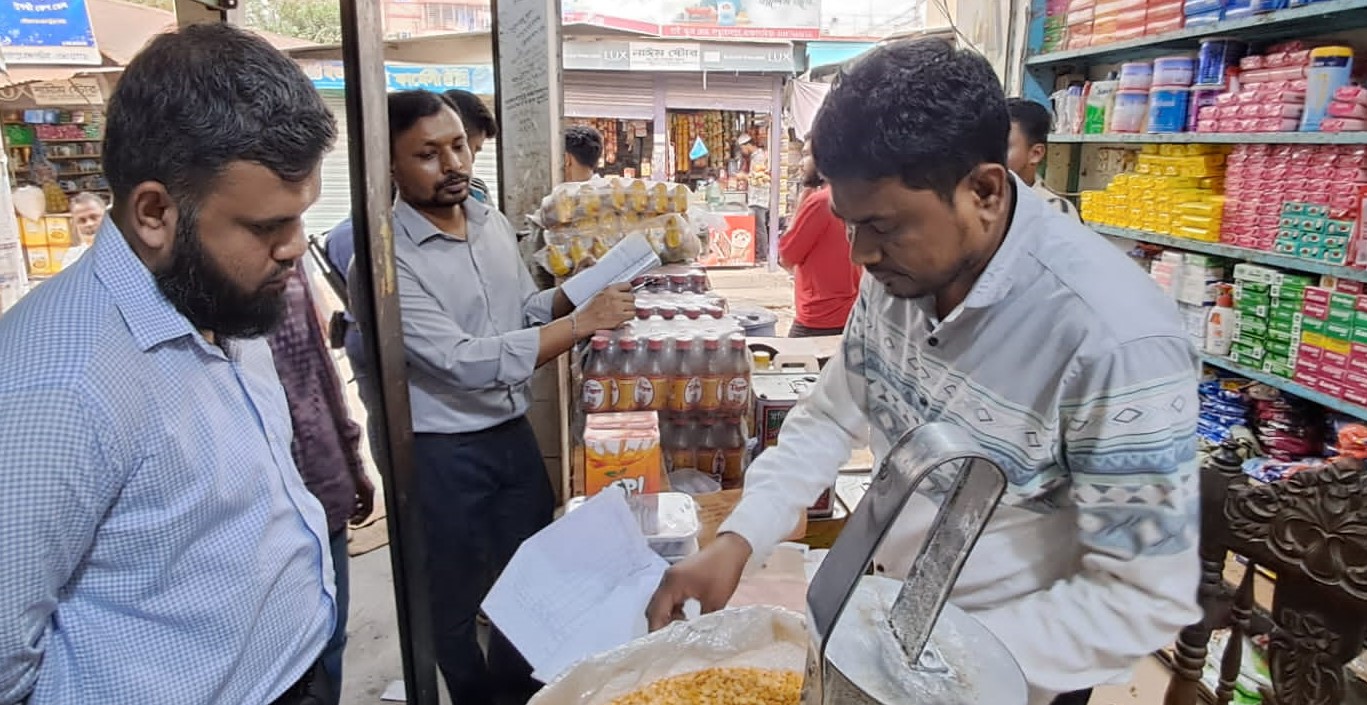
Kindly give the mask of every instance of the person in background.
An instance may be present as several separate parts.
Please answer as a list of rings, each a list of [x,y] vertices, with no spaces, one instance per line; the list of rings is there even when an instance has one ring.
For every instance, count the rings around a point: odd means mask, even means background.
[[[89,192],[79,192],[69,199],[72,227],[78,242],[65,253],[62,268],[65,269],[75,263],[91,246],[105,216],[106,204],[100,196]]]
[[[801,181],[793,211],[797,212],[808,197],[819,190],[824,186],[824,182],[816,168],[811,152],[811,136],[803,145],[801,151],[801,159],[799,166]]]
[[[340,697],[349,600],[349,559],[347,549],[347,525],[361,523],[372,513],[375,488],[366,473],[360,454],[361,429],[351,421],[336,368],[327,348],[326,340],[304,268],[296,267],[285,291],[285,310],[282,322],[267,338],[289,408],[293,431],[291,455],[308,489],[322,504],[326,514],[331,556],[335,574],[337,617],[332,634],[319,659],[332,685],[332,705],[337,705]]]
[[[1011,122],[1008,155],[1008,167],[1028,186],[1034,189],[1039,196],[1066,215],[1081,219],[1075,207],[1069,200],[1049,190],[1037,173],[1048,154],[1048,137],[1052,123],[1052,118],[1047,108],[1036,102],[1020,98],[1012,98],[1007,100]]]
[[[810,156],[811,139],[804,148],[803,175],[804,183],[816,183],[820,187],[802,201],[786,233],[778,241],[778,251],[781,265],[794,274],[795,284],[794,290],[796,314],[789,336],[794,338],[841,335],[859,291],[861,268],[852,262],[845,223],[832,213],[829,189],[821,187],[821,179]]]
[[[560,288],[538,292],[520,256],[511,222],[495,209],[469,198],[472,158],[463,124],[454,110],[434,94],[410,90],[389,95],[392,175],[399,192],[394,211],[395,266],[408,368],[414,439],[414,466],[425,535],[436,657],[453,701],[458,705],[525,703],[539,687],[520,655],[496,629],[491,633],[487,658],[477,642],[475,624],[482,600],[520,544],[551,521],[555,498],[538,445],[526,415],[530,405],[529,382],[536,368],[555,359],[598,329],[612,329],[634,315],[634,298],[626,284],[611,287],[577,310]]]
[[[302,216],[320,195],[320,164],[336,138],[335,120],[300,67],[258,36],[225,23],[196,24],[156,36],[126,67],[107,105],[103,160],[114,203],[88,255],[32,292],[0,319],[0,530],[4,547],[0,581],[0,703],[55,704],[166,701],[190,705],[231,703],[319,705],[332,699],[318,657],[333,631],[336,610],[326,517],[291,460],[289,410],[264,336],[282,319],[286,286],[306,248]]]
[[[950,599],[994,633],[1016,659],[1030,687],[1030,705],[1085,705],[1092,687],[1126,677],[1133,666],[1197,620],[1199,497],[1196,449],[1198,359],[1173,302],[1122,253],[1073,218],[1059,213],[1005,168],[1010,117],[997,75],[985,57],[938,38],[880,44],[841,76],[815,120],[814,156],[837,215],[850,224],[852,258],[867,271],[839,353],[828,362],[811,392],[786,418],[777,441],[748,467],[743,497],[710,546],[670,568],[649,608],[651,626],[665,625],[691,597],[711,611],[726,605],[748,560],[765,556],[793,529],[801,513],[833,482],[855,443],[866,442],[882,458],[906,432],[933,421],[961,428],[1004,471],[1008,487],[955,583]],[[873,560],[875,574],[900,578],[907,575],[935,515],[943,483],[929,482],[904,508]]]
[[[768,175],[770,166],[767,152],[755,143],[751,135],[743,134],[738,138],[737,143],[747,161],[746,172],[751,179],[748,191],[748,204],[755,217],[755,260],[758,265],[768,262],[770,232],[769,219],[771,199],[771,190],[768,180],[759,177]]]
[[[563,180],[567,183],[588,181],[593,178],[604,149],[603,137],[598,130],[590,126],[576,125],[564,129],[564,169]]]
[[[472,92],[453,88],[442,95],[456,110],[466,130],[468,144],[473,157],[478,157],[487,139],[497,139],[499,132],[497,120],[484,101]],[[482,203],[489,203],[489,187],[478,175],[471,175],[471,196]]]

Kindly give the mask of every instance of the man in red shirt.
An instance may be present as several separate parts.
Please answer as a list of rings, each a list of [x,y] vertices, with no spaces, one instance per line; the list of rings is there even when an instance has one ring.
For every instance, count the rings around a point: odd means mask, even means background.
[[[851,310],[858,295],[861,268],[851,262],[845,223],[832,213],[829,188],[823,185],[803,198],[788,230],[779,241],[778,248],[781,264],[795,275],[796,317],[789,335],[796,338],[842,334]],[[804,181],[820,180],[810,159],[804,159]]]

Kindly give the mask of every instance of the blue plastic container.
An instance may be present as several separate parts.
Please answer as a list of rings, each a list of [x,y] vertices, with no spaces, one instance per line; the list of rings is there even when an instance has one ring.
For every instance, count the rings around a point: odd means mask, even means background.
[[[1185,0],[1183,14],[1188,16],[1197,15],[1203,15],[1214,12],[1222,12],[1225,6],[1225,0]]]
[[[1205,86],[1224,86],[1228,67],[1236,65],[1246,52],[1248,46],[1243,42],[1235,39],[1223,38],[1210,38],[1202,41],[1199,54],[1194,84]]]
[[[1168,87],[1166,88],[1155,88],[1150,91],[1148,106],[1147,132],[1156,134],[1179,133],[1184,131],[1187,121],[1190,98],[1190,88]]]
[[[1224,19],[1224,12],[1222,8],[1217,10],[1186,15],[1184,26],[1189,28],[1192,27],[1207,26],[1218,23]]]

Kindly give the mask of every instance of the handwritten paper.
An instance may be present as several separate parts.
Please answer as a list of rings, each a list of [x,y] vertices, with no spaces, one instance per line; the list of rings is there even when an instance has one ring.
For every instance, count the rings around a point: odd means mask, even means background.
[[[579,306],[610,285],[627,282],[661,265],[660,260],[643,234],[636,233],[623,239],[601,258],[598,263],[569,279],[561,288],[575,306]]]
[[[519,549],[483,603],[483,610],[534,669],[533,676],[542,682],[549,682],[580,659],[620,646],[648,633],[644,611],[668,564],[650,548],[622,492],[607,489],[527,540]]]

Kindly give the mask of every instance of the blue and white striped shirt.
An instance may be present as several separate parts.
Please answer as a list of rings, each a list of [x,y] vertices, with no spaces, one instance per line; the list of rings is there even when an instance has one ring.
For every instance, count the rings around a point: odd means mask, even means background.
[[[335,612],[333,578],[323,509],[306,489],[290,458],[291,423],[265,340],[233,340],[222,348],[208,343],[160,293],[154,278],[107,218],[91,251],[71,268],[39,287],[0,319],[0,622],[0,703],[101,703],[156,702],[259,705],[275,699],[312,665],[331,633]]]

